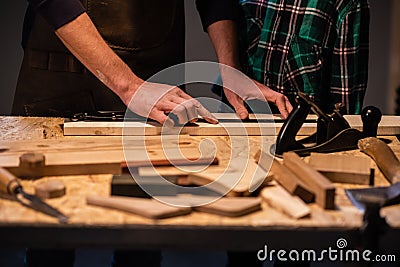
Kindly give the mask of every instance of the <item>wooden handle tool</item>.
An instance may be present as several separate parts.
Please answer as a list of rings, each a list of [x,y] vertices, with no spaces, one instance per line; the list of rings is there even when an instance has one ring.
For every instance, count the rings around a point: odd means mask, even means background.
[[[16,189],[21,187],[21,186],[16,177],[4,168],[0,167],[0,190],[5,193],[8,194],[13,195],[16,193]]]
[[[39,198],[37,196],[28,194],[24,191],[22,187],[18,181],[17,177],[4,168],[0,167],[0,190],[8,194],[15,196],[18,201],[23,205],[30,208],[34,209],[50,216],[58,218],[60,223],[67,223],[69,218],[56,209],[44,202]]]
[[[375,161],[379,168],[390,183],[394,184],[395,183],[400,182],[400,162],[390,147],[385,143],[379,139],[372,137],[368,137],[358,141],[358,146],[360,150],[369,156]]]

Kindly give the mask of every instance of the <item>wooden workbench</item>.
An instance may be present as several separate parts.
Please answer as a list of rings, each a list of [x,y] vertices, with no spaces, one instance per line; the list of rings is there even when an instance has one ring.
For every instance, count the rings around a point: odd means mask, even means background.
[[[256,250],[262,249],[266,243],[269,248],[320,248],[335,247],[337,238],[345,238],[351,248],[359,245],[362,222],[362,215],[349,201],[343,192],[344,188],[356,188],[356,185],[337,184],[336,209],[328,211],[320,208],[314,204],[310,204],[312,212],[311,218],[293,220],[263,203],[262,210],[240,218],[231,218],[197,212],[193,212],[189,215],[160,220],[152,220],[123,212],[85,205],[85,197],[92,194],[106,196],[110,194],[111,175],[58,176],[67,186],[67,195],[47,202],[70,217],[69,223],[64,225],[58,223],[57,220],[22,206],[4,194],[0,197],[0,246],[15,247],[66,247],[153,248]],[[2,142],[9,140],[49,140],[78,139],[84,137],[64,137],[62,133],[62,119],[0,117],[0,138]],[[382,213],[392,228],[383,238],[382,247],[385,251],[398,253],[400,249],[398,245],[400,238],[400,205],[383,208]],[[260,147],[261,137],[254,136],[249,139],[251,155],[255,154]],[[376,185],[389,185],[374,164]],[[26,191],[33,193],[34,180],[23,180],[22,184]],[[390,137],[394,151],[400,156],[400,142],[396,137]],[[222,165],[230,153],[220,148],[217,152]],[[211,137],[217,145],[226,143],[228,137]],[[360,151],[348,151],[343,153],[364,156]],[[92,141],[100,140],[104,141],[104,137],[90,137]],[[113,136],[108,138],[112,142],[121,137]],[[45,177],[40,180],[55,179],[54,177]],[[201,137],[195,137],[200,143]]]

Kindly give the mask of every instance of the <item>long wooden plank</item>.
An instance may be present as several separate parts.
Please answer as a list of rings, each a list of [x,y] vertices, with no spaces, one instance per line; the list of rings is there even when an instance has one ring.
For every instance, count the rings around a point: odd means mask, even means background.
[[[169,165],[180,165],[217,164],[218,160],[214,155],[214,146],[204,142],[200,143],[201,139],[183,135],[175,136],[169,135],[167,136],[149,136],[145,138],[137,136],[131,136],[123,138],[121,136],[101,137],[84,136],[80,137],[69,137],[61,139],[37,140],[26,140],[0,141],[0,165],[7,168],[16,175],[22,177],[33,177],[63,175],[104,174],[119,174],[121,166],[128,160],[130,166]],[[42,153],[45,157],[45,166],[34,168],[24,168],[20,166],[20,156],[28,152]]]
[[[325,177],[300,158],[296,153],[293,152],[283,153],[283,161],[284,165],[292,171],[296,173],[299,178],[303,180],[312,190],[315,194],[315,200],[318,205],[325,209],[335,209],[335,186]]]
[[[260,123],[254,122],[224,122],[214,125],[203,122],[199,122],[194,125],[190,125],[182,127],[174,127],[169,129],[163,128],[158,124],[154,123],[136,122],[89,122],[83,121],[81,122],[68,122],[64,123],[64,135],[81,136],[89,135],[93,136],[126,135],[136,136],[147,135],[159,135],[163,132],[165,134],[186,134],[194,136],[224,136],[228,135],[233,136],[243,136],[247,135],[254,136],[260,135],[269,136],[274,136],[278,134],[284,122],[267,122],[261,121]],[[400,116],[383,116],[378,128],[378,135],[395,135],[400,134]],[[349,122],[350,126],[358,130],[362,130],[362,121],[359,115],[345,115],[346,120]],[[306,122],[300,130],[298,135],[310,135],[316,131],[316,122]],[[315,116],[311,114],[310,121],[315,120]],[[216,117],[224,117],[216,113]],[[280,119],[279,116],[272,118]]]

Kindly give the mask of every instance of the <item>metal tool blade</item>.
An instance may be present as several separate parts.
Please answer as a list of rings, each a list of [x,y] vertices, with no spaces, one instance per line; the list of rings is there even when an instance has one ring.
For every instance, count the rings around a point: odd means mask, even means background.
[[[27,207],[31,208],[48,215],[54,217],[58,218],[59,222],[62,223],[67,223],[68,221],[68,217],[53,207],[42,201],[41,199],[34,195],[28,194],[22,190],[22,188],[16,192],[16,196],[20,203]]]
[[[367,206],[370,205],[387,206],[396,204],[400,204],[400,182],[387,187],[379,187],[359,189],[345,189],[346,194],[349,198],[353,205],[357,207],[361,211],[365,211]]]

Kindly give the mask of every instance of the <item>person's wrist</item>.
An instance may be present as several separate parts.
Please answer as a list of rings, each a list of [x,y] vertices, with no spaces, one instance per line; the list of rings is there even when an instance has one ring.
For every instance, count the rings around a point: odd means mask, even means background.
[[[129,105],[134,95],[143,84],[145,82],[141,79],[137,78],[132,81],[125,84],[120,87],[120,97],[127,107]]]

